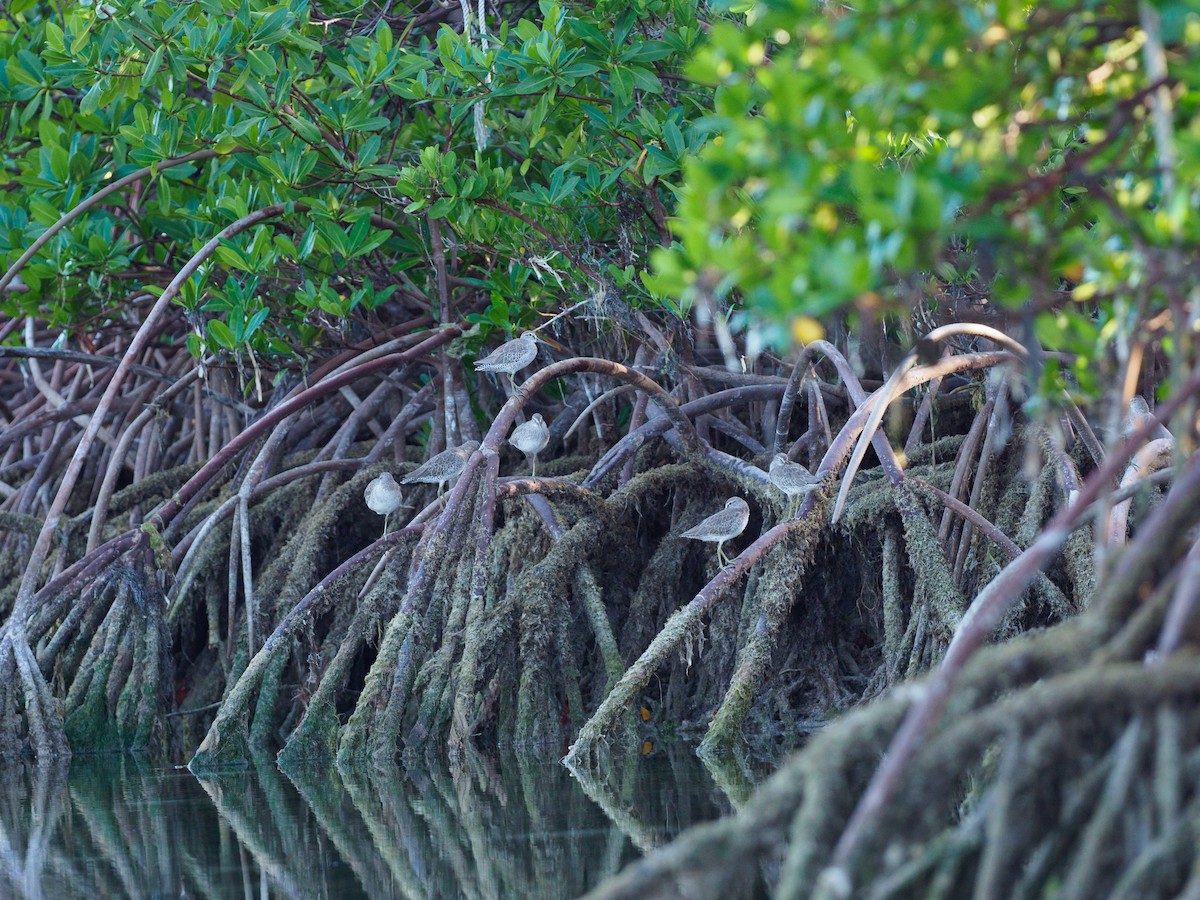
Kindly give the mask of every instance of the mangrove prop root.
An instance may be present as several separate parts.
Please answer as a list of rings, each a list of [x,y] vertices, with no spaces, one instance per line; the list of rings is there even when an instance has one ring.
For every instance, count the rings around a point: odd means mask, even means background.
[[[415,535],[415,530],[404,529],[377,542],[345,562],[318,583],[280,622],[255,655],[225,699],[208,733],[190,765],[197,771],[207,767],[244,763],[248,755],[249,741],[247,717],[252,703],[257,697],[263,680],[271,669],[276,656],[290,652],[290,640],[304,625],[339,597],[349,593],[348,589],[338,587],[343,580],[349,580],[357,573],[364,576],[374,554]],[[264,702],[273,703],[273,697],[264,697]]]
[[[818,523],[825,510],[825,503],[818,503],[813,514],[797,522],[783,540],[762,559],[768,574],[760,577],[756,589],[760,598],[756,624],[739,650],[738,663],[728,690],[710,725],[700,749],[701,755],[720,755],[728,752],[739,735],[753,700],[761,685],[783,621],[797,600],[820,533]]]
[[[949,836],[960,828],[960,863],[968,886],[975,877],[998,887],[1001,896],[1036,895],[1062,878],[1083,886],[1095,871],[1118,872],[1117,859],[1138,860],[1145,874],[1147,857],[1160,859],[1179,819],[1164,814],[1159,838],[1151,833],[1137,846],[1095,839],[1139,812],[1117,800],[1135,790],[1155,792],[1167,809],[1179,811],[1200,795],[1195,774],[1186,775],[1178,752],[1180,709],[1192,709],[1186,720],[1193,740],[1200,735],[1200,720],[1193,705],[1200,696],[1200,670],[1190,658],[1175,659],[1153,670],[1136,661],[1112,668],[1088,661],[1112,632],[1110,625],[1093,613],[1079,620],[981,652],[965,670],[946,725],[924,748],[906,786],[847,863],[836,870],[827,868],[838,836],[881,751],[921,688],[898,691],[849,715],[824,732],[773,776],[735,817],[698,827],[588,895],[597,898],[678,896],[683,884],[695,890],[686,896],[720,896],[732,868],[734,885],[744,885],[757,867],[787,852],[776,894],[782,897],[876,896],[869,886],[904,885],[906,895],[925,895],[938,873],[937,860],[914,857],[907,849],[948,847],[937,831]],[[989,819],[1013,820],[1002,805],[1038,796],[1043,804],[1061,791],[1088,802],[1066,803],[1058,823],[1061,829],[979,827]],[[1131,766],[1126,734],[1151,712],[1169,726],[1153,731],[1162,749],[1141,749],[1139,759],[1162,759],[1161,766]],[[1177,893],[1195,856],[1190,846],[1162,878]],[[1036,860],[1037,878],[1020,894],[1012,893],[1018,881],[1030,878],[1029,867],[996,865],[1001,858]],[[1038,850],[1049,832],[1077,850],[1048,855]],[[970,793],[961,820],[951,814],[966,791]],[[984,764],[991,748],[999,748],[1000,766]],[[949,802],[930,806],[931,789]],[[982,803],[983,818],[972,816],[973,803]],[[1097,719],[1096,696],[1104,697],[1103,712]],[[1112,760],[1097,771],[1091,760]]]

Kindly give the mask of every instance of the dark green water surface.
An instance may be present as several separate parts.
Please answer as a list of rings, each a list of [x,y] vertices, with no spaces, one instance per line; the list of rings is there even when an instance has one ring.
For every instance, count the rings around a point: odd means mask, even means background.
[[[734,764],[718,775],[720,785],[685,746],[615,763],[606,772],[577,778],[556,762],[474,756],[454,767],[437,760],[382,770],[340,772],[331,765],[286,776],[269,761],[236,773],[198,779],[185,769],[158,768],[127,757],[76,758],[69,767],[42,769],[19,767],[0,773],[0,898],[301,898],[574,898],[689,827],[735,810],[751,792],[751,776]]]

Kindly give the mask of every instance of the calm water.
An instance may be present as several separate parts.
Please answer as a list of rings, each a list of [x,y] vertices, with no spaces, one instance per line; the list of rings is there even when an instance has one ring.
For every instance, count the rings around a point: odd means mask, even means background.
[[[455,769],[436,762],[421,768],[339,773],[333,766],[288,777],[269,762],[244,772],[199,780],[185,769],[160,769],[126,757],[78,759],[68,768],[0,772],[0,898],[301,898],[569,898],[578,896],[690,825],[731,812],[749,796],[753,776],[735,764],[713,777],[686,747],[672,747],[653,756],[622,761],[601,776],[578,780],[557,763],[474,757]]]

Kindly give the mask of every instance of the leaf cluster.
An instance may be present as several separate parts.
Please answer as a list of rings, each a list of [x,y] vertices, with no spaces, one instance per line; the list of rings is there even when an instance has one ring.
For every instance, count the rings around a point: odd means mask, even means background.
[[[687,72],[716,86],[713,111],[699,123],[712,137],[685,167],[673,247],[657,252],[651,287],[662,295],[695,298],[701,290],[749,308],[758,323],[892,305],[914,306],[965,295],[969,304],[1028,311],[1044,346],[1076,354],[1075,377],[1084,389],[1096,385],[1096,362],[1119,337],[1133,342],[1158,310],[1177,308],[1197,283],[1192,249],[1200,238],[1200,221],[1192,213],[1200,186],[1200,59],[1192,50],[1200,36],[1200,14],[1191,2],[1111,4],[1092,0],[1054,0],[1042,3],[910,0],[844,6],[801,0],[769,0],[732,6],[735,20],[717,22]]]
[[[370,326],[443,310],[431,262],[430,221],[437,221],[452,256],[455,302],[477,310],[493,304],[505,315],[480,316],[482,340],[493,326],[520,328],[574,287],[604,284],[633,304],[650,301],[638,275],[652,248],[668,239],[666,219],[686,156],[702,142],[693,120],[708,108],[710,91],[680,74],[704,34],[692,0],[640,0],[631,4],[502,4],[484,21],[397,3],[371,15],[359,4],[212,0],[188,3],[99,0],[64,4],[11,3],[0,21],[0,104],[9,190],[0,201],[0,254],[9,265],[63,215],[113,181],[149,166],[149,174],[60,229],[22,270],[23,288],[0,296],[3,313],[43,320],[55,329],[94,336],[121,325],[128,303],[157,295],[188,259],[221,230],[258,209],[285,203],[285,215],[226,238],[180,291],[193,355],[248,352],[287,365],[319,343],[343,340],[359,319]],[[159,165],[202,149],[212,157],[159,169]]]

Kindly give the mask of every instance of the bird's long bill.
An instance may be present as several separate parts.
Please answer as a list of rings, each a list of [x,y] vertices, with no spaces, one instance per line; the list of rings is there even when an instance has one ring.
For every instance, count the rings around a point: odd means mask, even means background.
[[[541,342],[543,342],[561,352],[566,352],[566,348],[558,342],[550,337],[539,334],[537,339]]]

